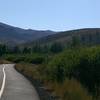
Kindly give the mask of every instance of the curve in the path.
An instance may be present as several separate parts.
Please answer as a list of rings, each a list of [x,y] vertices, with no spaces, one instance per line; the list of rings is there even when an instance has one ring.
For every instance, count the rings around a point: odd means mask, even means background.
[[[14,64],[7,64],[3,65],[5,66],[4,70],[5,68],[6,77],[6,81],[4,91],[0,100],[40,100],[38,94],[33,86],[24,76],[17,72],[14,68]]]

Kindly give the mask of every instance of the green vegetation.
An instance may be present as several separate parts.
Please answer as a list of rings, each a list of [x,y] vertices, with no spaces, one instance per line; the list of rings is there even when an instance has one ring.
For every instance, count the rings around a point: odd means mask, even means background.
[[[7,54],[3,56],[3,58],[9,61],[11,61],[15,63],[25,62],[29,63],[38,64],[42,64],[45,60],[45,59],[44,55],[38,54],[30,54],[32,55],[28,54],[23,54],[25,55],[21,54],[20,55],[16,54],[18,55],[14,54]]]
[[[80,46],[79,41],[78,42],[77,38],[73,37],[73,42],[72,40],[71,48],[65,48],[59,43],[55,43],[48,46],[46,45],[39,46],[41,45],[37,44],[39,45],[35,45],[31,48],[27,47],[22,48],[16,47],[18,46],[9,49],[9,48],[3,45],[0,46],[1,56],[1,58],[6,60],[11,61],[15,63],[20,63],[16,65],[16,69],[20,72],[22,73],[30,79],[32,80],[36,79],[42,81],[43,85],[49,90],[52,90],[52,95],[56,96],[62,100],[99,100],[100,98],[100,46],[90,47],[84,47]]]
[[[58,53],[64,50],[62,49],[64,48],[60,43],[55,43],[51,45],[50,51],[53,53]]]
[[[68,100],[66,99],[71,100],[92,100],[92,96],[90,96],[86,89],[82,87],[82,86],[79,82],[74,79],[68,80],[70,79],[65,78],[67,79],[61,83],[60,83],[56,81],[49,81],[45,79],[44,78],[43,74],[40,72],[44,69],[41,70],[41,67],[43,66],[39,65],[35,65],[23,63],[19,64],[18,63],[15,67],[18,71],[22,73],[27,77],[33,81],[38,79],[40,81],[44,84],[43,85],[48,92],[51,91],[52,91],[52,95],[62,100]],[[42,100],[46,100],[48,99],[44,99]]]
[[[49,80],[58,81],[58,82],[61,81],[63,82],[66,78],[70,78],[68,79],[74,78],[80,82],[83,86],[87,88],[90,93],[95,97],[98,98],[100,95],[100,60],[99,62],[100,58],[100,47],[93,47],[89,48],[85,48],[83,49],[81,48],[77,50],[78,49],[67,50],[53,58],[53,60],[48,63],[47,68],[47,75],[46,75]]]

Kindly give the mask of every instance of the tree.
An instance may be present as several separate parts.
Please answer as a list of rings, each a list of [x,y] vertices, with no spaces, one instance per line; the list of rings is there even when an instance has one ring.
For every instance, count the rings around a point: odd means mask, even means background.
[[[24,47],[22,53],[27,54],[27,53],[31,53],[31,48]]]
[[[39,52],[42,52],[41,46],[39,44],[35,44],[32,48],[32,52],[37,52],[35,53]]]
[[[85,56],[80,59],[80,61],[79,65],[77,65],[73,71],[74,72],[73,77],[80,81],[88,90],[91,94],[92,93],[95,98],[97,98],[98,98],[100,94],[99,95],[100,91],[100,60],[99,62],[100,58],[100,55],[97,54],[94,59],[90,59],[86,57]],[[97,100],[99,99],[95,99]]]
[[[44,53],[48,53],[49,51],[49,46],[45,45],[42,47],[42,52]]]
[[[63,49],[63,48],[62,44],[58,43],[55,43],[51,45],[50,51],[54,53],[58,53],[62,51]]]
[[[1,56],[6,53],[7,53],[7,46],[5,45],[0,44],[0,56]]]
[[[72,41],[71,45],[72,47],[76,47],[80,46],[80,41],[78,37],[76,36],[72,36]]]
[[[15,46],[13,49],[13,53],[20,53],[21,52],[18,46]]]

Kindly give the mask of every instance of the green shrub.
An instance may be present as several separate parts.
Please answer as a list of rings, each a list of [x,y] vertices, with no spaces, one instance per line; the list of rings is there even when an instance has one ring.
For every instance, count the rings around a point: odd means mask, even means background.
[[[45,60],[46,59],[42,56],[33,56],[29,57],[26,57],[25,61],[26,61],[33,64],[40,64],[44,62]]]
[[[66,77],[71,78],[73,77],[81,82],[83,86],[85,86],[89,91],[91,93],[96,97],[98,97],[100,94],[100,47],[93,47],[89,48],[85,48],[75,49],[67,50],[60,54],[55,57],[54,58],[54,59],[49,62],[47,66],[47,77],[49,80],[58,81],[64,80]]]

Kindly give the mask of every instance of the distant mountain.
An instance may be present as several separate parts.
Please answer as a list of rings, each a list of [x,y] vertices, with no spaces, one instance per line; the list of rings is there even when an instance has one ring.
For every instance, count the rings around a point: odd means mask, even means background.
[[[29,44],[33,45],[32,44],[37,42],[41,44],[50,44],[55,42],[59,42],[62,43],[62,44],[67,46],[68,45],[72,42],[73,38],[77,38],[81,44],[90,45],[95,45],[100,44],[100,28],[87,28],[83,29],[80,29],[68,31],[60,32],[57,34],[52,35],[44,37],[36,41],[34,41],[31,43]]]
[[[48,31],[40,31],[29,29],[23,29],[16,27],[11,26],[3,23],[0,23],[0,43],[5,43],[9,45],[21,44],[22,43],[30,42],[37,39],[42,38],[42,37],[54,34],[55,32],[47,30]]]

